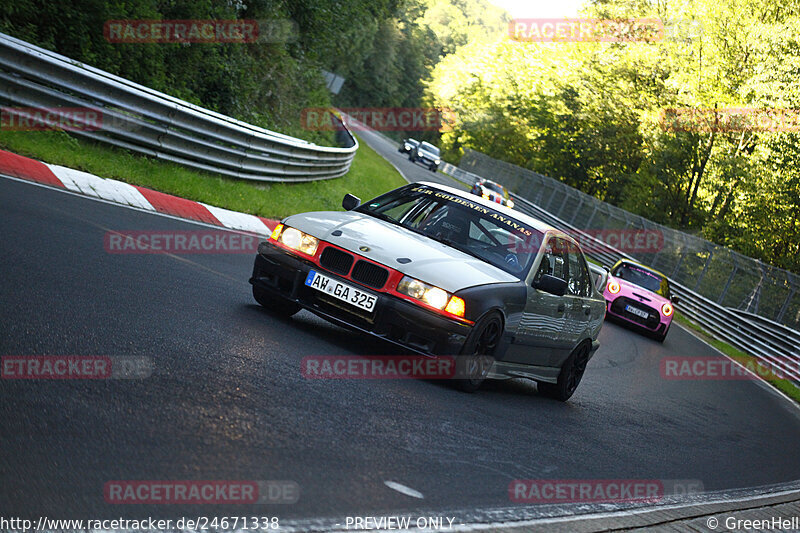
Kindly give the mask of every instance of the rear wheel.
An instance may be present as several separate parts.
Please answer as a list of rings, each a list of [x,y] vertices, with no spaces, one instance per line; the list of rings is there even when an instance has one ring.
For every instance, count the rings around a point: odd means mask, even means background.
[[[269,311],[282,316],[289,317],[297,313],[301,309],[300,305],[296,303],[277,296],[273,296],[261,288],[253,285],[253,296],[258,303]]]
[[[566,401],[573,395],[579,384],[585,371],[589,358],[589,345],[586,343],[582,343],[573,352],[564,363],[558,377],[557,383],[553,384],[551,383],[539,382],[537,386],[539,391],[546,396],[561,401]]]
[[[503,326],[501,317],[495,312],[481,319],[472,330],[458,358],[458,375],[466,377],[457,380],[458,387],[465,392],[475,392],[481,385],[485,379],[494,361],[493,357],[502,336]]]

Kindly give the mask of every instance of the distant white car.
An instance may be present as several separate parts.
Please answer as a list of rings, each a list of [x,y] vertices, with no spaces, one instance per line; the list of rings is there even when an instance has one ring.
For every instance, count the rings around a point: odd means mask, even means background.
[[[413,150],[419,145],[419,141],[412,138],[408,138],[403,141],[398,149],[399,153],[409,153]]]
[[[423,141],[409,152],[409,160],[413,162],[419,162],[428,167],[431,171],[436,172],[441,162],[439,149],[427,142]]]
[[[359,199],[348,194],[342,202],[346,211],[305,213],[287,217],[259,247],[250,281],[255,299],[269,310],[289,317],[304,308],[330,321],[426,355],[458,355],[469,371],[459,383],[464,390],[475,391],[486,378],[526,377],[538,381],[540,392],[563,401],[570,397],[580,382],[587,364],[599,346],[597,339],[605,315],[605,301],[593,282],[584,255],[573,238],[526,215],[457,189],[428,183],[415,183],[396,189],[362,205]]]
[[[475,182],[471,190],[472,194],[482,197],[486,199],[506,206],[510,208],[514,208],[514,203],[510,196],[509,191],[503,186],[493,181],[482,178]]]

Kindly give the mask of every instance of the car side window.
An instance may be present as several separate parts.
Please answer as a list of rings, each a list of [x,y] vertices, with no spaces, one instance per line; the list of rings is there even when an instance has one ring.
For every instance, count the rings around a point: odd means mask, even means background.
[[[568,246],[569,275],[567,292],[571,295],[582,297],[591,297],[592,283],[584,260],[577,246],[573,243],[569,241]]]
[[[542,275],[546,274],[566,280],[568,273],[568,260],[565,246],[563,240],[555,237],[549,239],[545,247],[544,253],[538,270],[534,278],[535,282],[540,280]]]

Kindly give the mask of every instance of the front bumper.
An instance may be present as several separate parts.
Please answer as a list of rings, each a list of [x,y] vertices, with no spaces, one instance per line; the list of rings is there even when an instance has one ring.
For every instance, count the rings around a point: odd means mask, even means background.
[[[315,264],[276,247],[267,241],[256,256],[252,275],[249,282],[275,296],[295,302],[304,308],[336,324],[380,338],[415,352],[428,355],[454,355],[459,354],[472,326],[458,322],[388,294],[366,287],[361,289],[378,297],[372,313],[357,308],[305,285],[305,278],[312,269],[345,283],[358,286],[356,282],[345,279]]]
[[[619,297],[611,301],[607,301],[607,311],[606,316],[650,332],[661,334],[668,328],[671,322],[671,317],[667,318],[662,317],[660,313],[648,306],[648,310],[650,314],[647,320],[624,310],[625,297]]]

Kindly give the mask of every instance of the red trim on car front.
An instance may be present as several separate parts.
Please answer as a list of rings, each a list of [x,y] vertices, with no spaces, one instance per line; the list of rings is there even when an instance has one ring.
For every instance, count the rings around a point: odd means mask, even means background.
[[[474,325],[473,321],[458,316],[401,293],[396,290],[398,284],[406,274],[388,266],[365,257],[346,249],[320,239],[314,256],[309,256],[291,248],[278,241],[269,238],[268,242],[299,257],[309,260],[325,272],[344,278],[351,282],[364,287],[372,291],[385,293],[412,303],[446,317],[470,325]],[[389,270],[388,278],[382,289],[377,289],[356,280],[351,277],[352,270],[358,260],[362,260]],[[327,247],[332,247],[349,254],[353,255],[355,259],[346,275],[331,271],[320,265],[320,255]]]

